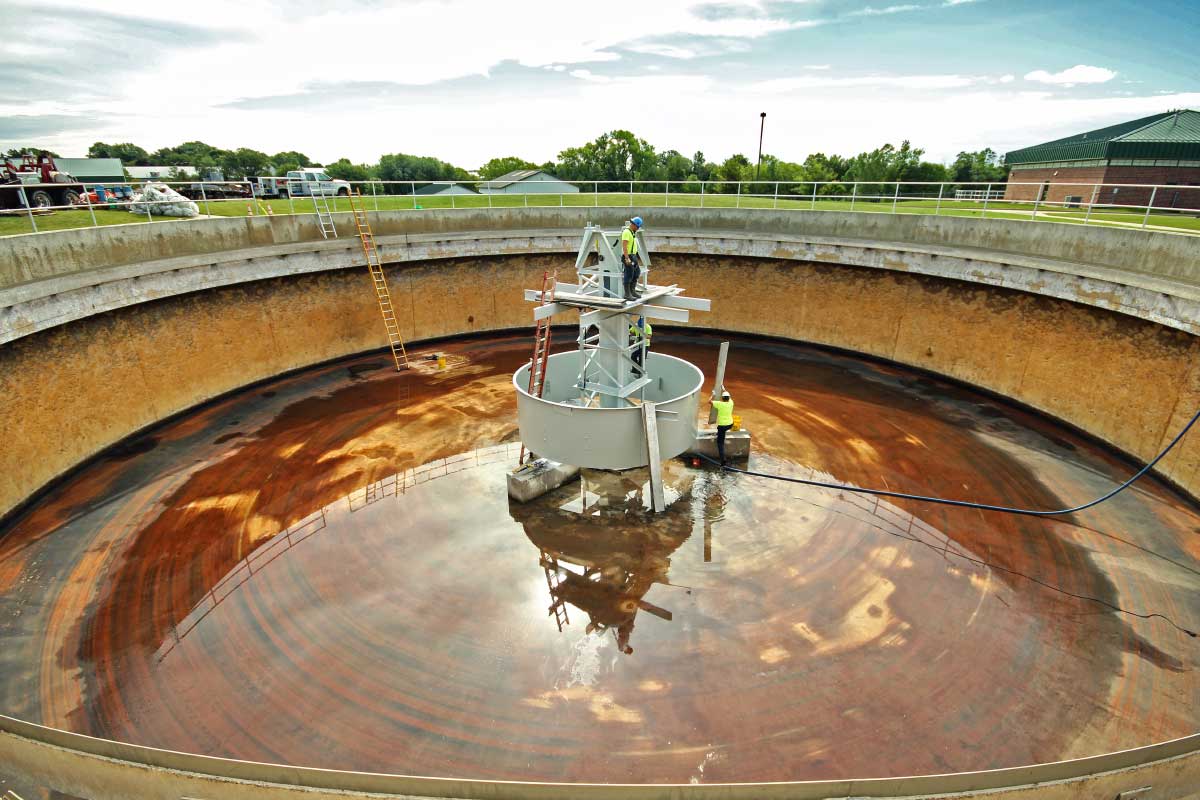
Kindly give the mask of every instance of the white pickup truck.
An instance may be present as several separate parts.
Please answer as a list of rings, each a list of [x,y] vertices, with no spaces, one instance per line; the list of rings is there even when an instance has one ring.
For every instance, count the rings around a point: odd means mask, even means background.
[[[309,169],[287,172],[287,190],[292,197],[317,195],[334,196],[347,196],[350,192],[350,185],[347,181],[330,178],[326,173],[319,168],[309,168]]]

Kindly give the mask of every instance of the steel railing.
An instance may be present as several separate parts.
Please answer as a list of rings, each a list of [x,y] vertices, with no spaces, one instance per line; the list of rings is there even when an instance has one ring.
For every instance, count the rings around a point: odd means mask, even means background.
[[[882,181],[678,181],[657,180],[595,181],[546,180],[511,183],[485,180],[286,182],[293,191],[275,192],[250,181],[147,181],[83,184],[87,190],[77,204],[30,207],[29,199],[38,188],[61,192],[63,184],[0,185],[0,192],[16,192],[23,206],[0,214],[0,234],[35,233],[42,229],[76,228],[134,221],[111,213],[134,211],[147,222],[182,218],[155,213],[175,200],[138,200],[138,194],[147,183],[169,186],[192,200],[200,217],[316,214],[315,193],[327,196],[334,212],[350,212],[345,192],[360,191],[369,210],[473,209],[553,206],[738,208],[795,211],[829,210],[884,213],[941,215],[1138,228],[1200,234],[1200,185],[1092,183],[999,182],[987,183]],[[94,203],[90,196],[98,186],[134,196]],[[61,214],[52,224],[38,225],[39,216]],[[5,221],[13,218],[25,218],[19,229]]]

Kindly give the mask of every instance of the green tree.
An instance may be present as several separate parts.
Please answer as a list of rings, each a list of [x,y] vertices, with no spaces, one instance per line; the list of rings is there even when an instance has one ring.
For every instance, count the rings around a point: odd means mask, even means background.
[[[331,178],[356,182],[372,180],[371,168],[364,164],[354,164],[346,158],[342,158],[326,165],[325,171]]]
[[[239,148],[233,151],[226,152],[220,160],[220,165],[227,180],[240,180],[250,177],[267,174],[270,158],[263,152],[247,148]]]
[[[567,148],[558,154],[558,176],[567,180],[624,181],[657,177],[657,162],[654,148],[644,140],[625,130],[615,130],[601,135],[595,140],[580,147]]]
[[[1006,181],[1010,169],[1002,163],[1001,157],[989,147],[979,151],[959,153],[950,167],[950,180],[961,183],[994,183]]]
[[[717,167],[710,179],[723,182],[711,188],[714,193],[738,193],[738,187],[736,182],[753,178],[753,166],[747,157],[742,154],[735,154],[728,158]]]
[[[442,180],[471,180],[467,171],[433,157],[397,153],[382,156],[377,169],[379,179],[385,181],[408,182],[424,182]],[[388,193],[409,194],[412,189],[412,184],[386,187]]]
[[[485,180],[490,180],[516,170],[534,170],[539,169],[538,165],[515,156],[492,158],[479,169],[479,177]]]
[[[150,155],[146,150],[132,143],[125,143],[109,144],[101,142],[95,142],[87,152],[87,158],[117,158],[125,165],[135,165],[142,166],[150,164]]]
[[[19,158],[26,154],[36,154],[43,151],[43,148],[35,147],[18,147],[9,149],[2,154],[4,158]],[[45,151],[53,158],[61,158],[60,154],[52,151]]]
[[[270,164],[274,175],[283,176],[289,171],[293,171],[316,165],[307,155],[297,151],[282,151],[270,157]]]
[[[692,158],[690,169],[690,174],[695,175],[699,181],[706,181],[710,179],[715,169],[715,165],[707,161],[702,151],[697,151]]]

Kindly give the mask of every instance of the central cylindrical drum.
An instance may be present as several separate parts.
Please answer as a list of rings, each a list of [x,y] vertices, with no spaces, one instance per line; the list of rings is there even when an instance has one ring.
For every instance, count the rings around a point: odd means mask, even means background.
[[[650,459],[642,407],[635,404],[622,408],[582,407],[577,386],[581,354],[571,351],[553,355],[548,358],[543,398],[528,394],[530,364],[526,364],[515,373],[513,380],[517,393],[520,438],[537,455],[580,467],[618,470],[646,466]],[[681,359],[657,353],[647,353],[647,372],[653,381],[636,392],[634,398],[655,404],[659,448],[657,460],[672,458],[693,447],[696,438],[699,399],[704,376],[697,367]]]

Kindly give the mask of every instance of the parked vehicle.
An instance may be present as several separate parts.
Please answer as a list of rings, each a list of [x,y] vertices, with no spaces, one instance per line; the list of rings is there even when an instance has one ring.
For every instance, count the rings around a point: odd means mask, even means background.
[[[285,198],[289,196],[288,177],[264,176],[252,178],[251,184],[253,193],[257,197],[266,197],[270,198],[277,197]]]
[[[181,194],[191,200],[208,200],[232,198],[244,199],[249,197],[249,191],[245,183],[221,183],[199,182],[175,189]]]
[[[79,202],[84,186],[67,172],[58,169],[52,156],[44,150],[35,155],[27,153],[18,160],[7,158],[0,160],[0,208],[19,209],[29,206],[35,208],[46,208],[54,206],[68,206]]]
[[[303,170],[291,171],[287,173],[288,190],[293,197],[318,195],[333,196],[348,196],[350,192],[350,185],[347,181],[330,178],[321,168],[308,168]]]

